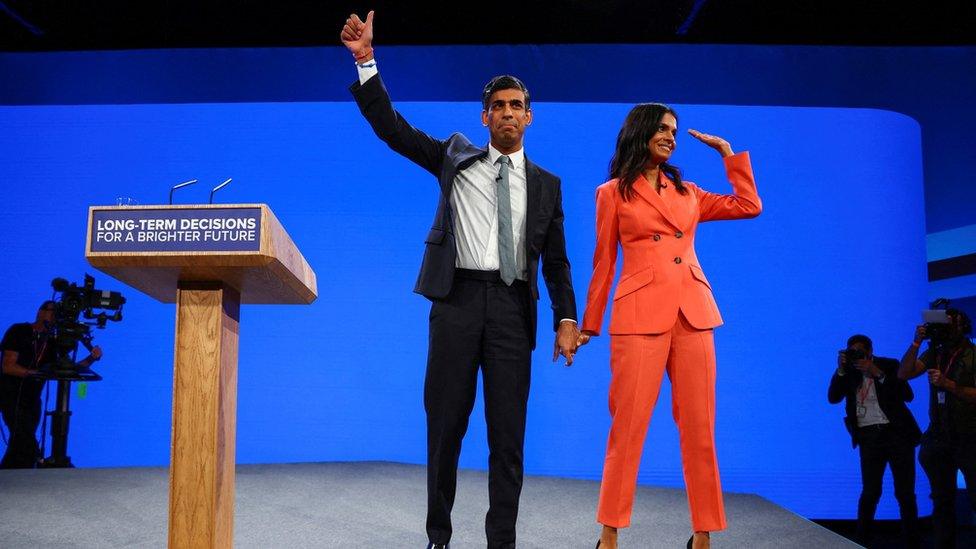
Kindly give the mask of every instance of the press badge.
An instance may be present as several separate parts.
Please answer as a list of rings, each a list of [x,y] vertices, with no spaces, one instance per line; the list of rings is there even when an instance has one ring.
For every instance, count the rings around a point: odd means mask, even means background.
[[[938,391],[937,394],[937,400],[938,404],[943,405],[946,403],[946,395],[945,391]]]

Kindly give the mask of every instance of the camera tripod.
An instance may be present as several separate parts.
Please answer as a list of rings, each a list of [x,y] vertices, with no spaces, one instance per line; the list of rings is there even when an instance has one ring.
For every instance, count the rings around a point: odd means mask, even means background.
[[[99,381],[103,378],[94,371],[87,369],[76,369],[69,371],[52,370],[39,372],[35,377],[51,381],[57,381],[56,402],[54,411],[44,411],[45,415],[51,417],[51,455],[41,460],[38,466],[44,468],[69,468],[74,467],[67,453],[68,436],[70,417],[72,413],[70,409],[70,391],[72,382],[80,382]]]

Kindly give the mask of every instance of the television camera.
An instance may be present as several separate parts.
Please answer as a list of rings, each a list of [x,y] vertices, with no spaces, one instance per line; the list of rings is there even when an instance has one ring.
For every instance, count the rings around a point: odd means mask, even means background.
[[[90,351],[94,337],[91,332],[92,326],[103,330],[109,321],[118,322],[122,320],[122,308],[126,301],[121,293],[95,289],[94,278],[86,273],[82,287],[61,278],[55,278],[50,285],[54,288],[55,319],[48,327],[47,335],[53,351],[48,363],[40,365],[42,369],[52,374],[51,378],[58,379],[63,378],[76,379],[79,369],[74,359],[79,343]],[[111,315],[107,311],[114,311]]]

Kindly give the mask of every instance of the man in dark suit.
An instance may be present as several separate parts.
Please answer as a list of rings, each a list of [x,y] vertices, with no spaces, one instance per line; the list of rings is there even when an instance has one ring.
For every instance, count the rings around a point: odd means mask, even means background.
[[[894,359],[873,356],[873,344],[866,335],[855,335],[848,338],[847,349],[839,353],[837,368],[831,379],[828,394],[829,403],[835,404],[846,399],[846,411],[845,424],[851,435],[853,448],[860,447],[862,490],[858,505],[857,535],[860,543],[866,545],[871,541],[874,516],[882,491],[882,480],[886,466],[890,466],[907,546],[911,548],[918,547],[920,542],[917,521],[917,505],[915,491],[915,448],[919,443],[921,432],[906,403],[912,401],[914,396],[911,387],[898,376],[899,362]]]
[[[373,11],[363,21],[354,14],[346,22],[340,36],[356,61],[359,79],[350,90],[376,135],[392,149],[436,176],[440,187],[440,198],[415,290],[431,300],[428,359],[424,395],[428,436],[428,509],[426,527],[430,548],[447,547],[452,531],[450,515],[455,497],[458,457],[475,398],[478,369],[483,375],[489,450],[489,510],[485,519],[488,548],[513,548],[523,472],[523,447],[532,350],[535,346],[537,282],[540,259],[553,310],[556,335],[553,360],[561,353],[571,365],[578,335],[575,300],[566,252],[559,178],[532,163],[523,152],[523,133],[533,120],[528,90],[516,77],[502,76],[492,79],[484,89],[481,119],[491,135],[487,149],[475,146],[459,132],[442,141],[408,124],[393,106],[377,70],[372,47]]]

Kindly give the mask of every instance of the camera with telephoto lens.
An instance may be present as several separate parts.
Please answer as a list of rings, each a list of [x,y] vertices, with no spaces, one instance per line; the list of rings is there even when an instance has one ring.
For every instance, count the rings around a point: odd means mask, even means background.
[[[857,370],[855,364],[858,361],[867,358],[867,354],[862,350],[853,348],[849,348],[840,352],[844,356],[843,367],[846,373],[851,373]]]
[[[926,336],[933,344],[937,346],[943,343],[948,339],[949,333],[949,323],[943,323],[931,322],[925,324]]]
[[[950,301],[946,298],[941,298],[933,302],[931,308],[922,312],[925,331],[925,338],[930,340],[933,345],[938,346],[944,343],[949,339],[950,333],[950,327],[948,315],[948,308]]]
[[[51,357],[46,364],[41,364],[42,368],[50,369],[55,374],[69,375],[76,370],[74,355],[79,342],[91,351],[93,337],[91,330],[92,326],[102,329],[106,326],[108,321],[117,322],[122,321],[122,307],[126,301],[120,292],[99,290],[94,287],[94,278],[86,273],[82,287],[61,278],[56,278],[50,283],[55,293],[54,303],[55,315],[54,321],[47,326],[48,341],[53,344]],[[114,311],[111,315],[105,311]]]

